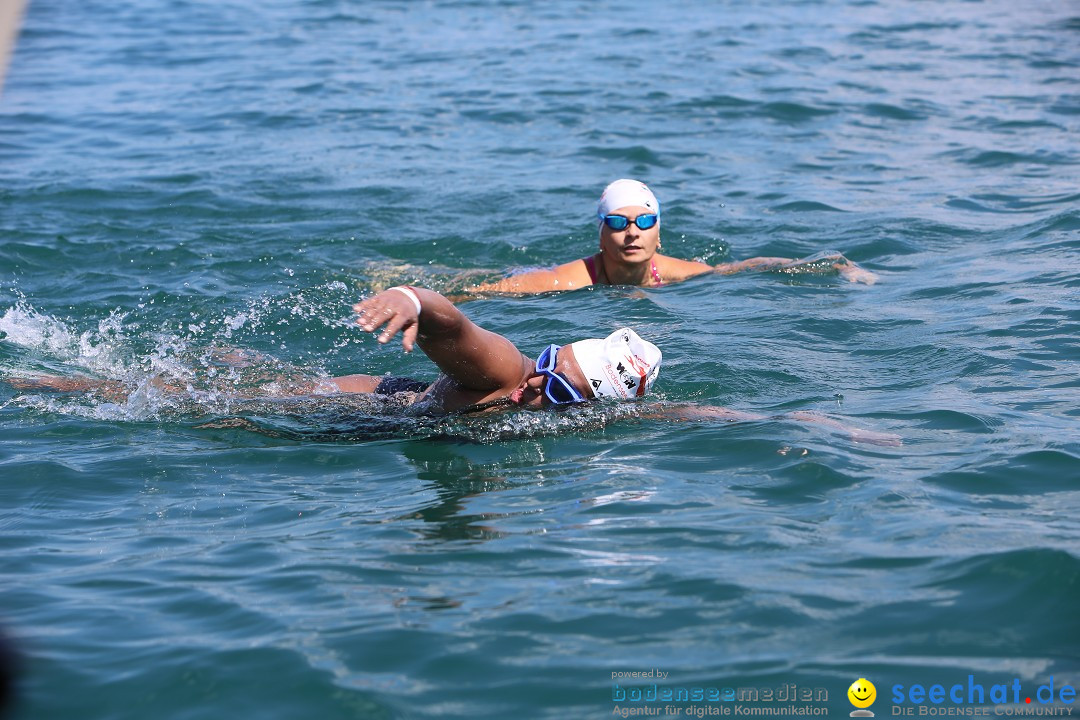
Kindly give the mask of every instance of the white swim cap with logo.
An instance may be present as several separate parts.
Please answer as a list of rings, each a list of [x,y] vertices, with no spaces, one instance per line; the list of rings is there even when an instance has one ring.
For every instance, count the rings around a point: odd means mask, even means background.
[[[644,340],[629,328],[622,328],[603,339],[586,339],[571,344],[576,361],[589,382],[596,397],[607,397],[630,399],[643,396],[652,386],[658,375],[663,353],[653,344]]]
[[[601,222],[605,216],[620,208],[632,206],[645,207],[655,214],[660,214],[660,203],[648,187],[640,181],[629,179],[619,179],[609,184],[603,192],[598,204],[597,215]]]

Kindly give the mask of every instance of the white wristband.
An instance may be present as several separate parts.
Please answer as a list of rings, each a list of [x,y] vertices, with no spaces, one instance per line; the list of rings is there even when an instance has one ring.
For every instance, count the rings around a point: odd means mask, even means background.
[[[392,290],[396,290],[404,294],[411,299],[416,308],[417,314],[419,316],[422,310],[421,302],[414,291],[410,288],[402,286],[396,286],[388,289]]]

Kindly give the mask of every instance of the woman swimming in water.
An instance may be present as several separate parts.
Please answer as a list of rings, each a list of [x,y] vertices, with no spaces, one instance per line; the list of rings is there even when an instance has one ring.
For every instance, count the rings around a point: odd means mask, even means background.
[[[635,180],[621,179],[608,184],[601,197],[597,209],[600,250],[596,254],[545,270],[527,272],[498,281],[467,288],[470,293],[513,293],[526,294],[575,289],[598,284],[655,287],[709,273],[731,274],[747,270],[807,271],[820,263],[849,281],[873,284],[878,277],[838,254],[804,260],[775,257],[761,257],[713,266],[700,262],[683,260],[660,254],[660,203],[645,184]]]
[[[419,414],[440,415],[478,412],[500,408],[542,409],[554,405],[569,405],[602,398],[621,400],[643,397],[657,378],[662,357],[659,349],[625,327],[602,339],[586,339],[564,345],[549,344],[535,360],[523,354],[508,338],[480,327],[438,292],[399,285],[356,304],[357,323],[364,331],[379,332],[378,341],[385,344],[400,332],[406,353],[418,346],[443,373],[433,382],[359,374],[307,381],[269,382],[262,391],[246,392],[248,397],[348,394],[405,395],[401,402]],[[68,392],[94,392],[112,401],[123,401],[131,392],[122,382],[81,377],[10,378],[5,381],[17,389]],[[152,387],[167,394],[182,394],[186,389],[160,380]]]
[[[434,382],[360,374],[284,384],[273,382],[255,393],[245,392],[243,398],[278,398],[302,396],[394,395],[412,413],[427,415],[474,414],[514,409],[533,410],[586,403],[597,399],[638,400],[649,392],[658,375],[662,358],[661,350],[625,327],[602,339],[586,339],[565,345],[549,344],[534,360],[523,354],[508,338],[476,325],[446,298],[431,290],[398,285],[356,304],[357,324],[366,332],[379,332],[378,342],[388,343],[399,333],[406,353],[418,346],[442,373]],[[5,382],[20,390],[96,393],[113,402],[123,402],[132,391],[120,381],[78,377],[41,376],[34,378],[6,377]],[[762,420],[768,416],[717,407],[683,403],[642,409],[635,417],[670,420],[731,421]],[[777,418],[817,423],[846,433],[854,441],[888,445],[899,445],[899,437],[847,426],[836,420],[811,412],[791,412]],[[151,386],[164,393],[183,394],[187,389],[159,381]]]

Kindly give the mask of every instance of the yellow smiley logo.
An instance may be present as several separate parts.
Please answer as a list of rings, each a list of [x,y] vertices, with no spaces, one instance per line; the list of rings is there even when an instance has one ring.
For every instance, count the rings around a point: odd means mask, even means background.
[[[876,698],[876,688],[872,683],[864,678],[859,678],[848,689],[848,697],[853,706],[857,708],[866,708],[872,705]]]

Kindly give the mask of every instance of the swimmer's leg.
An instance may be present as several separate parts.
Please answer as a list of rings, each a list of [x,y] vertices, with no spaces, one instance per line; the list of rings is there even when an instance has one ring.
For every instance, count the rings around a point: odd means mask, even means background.
[[[429,383],[403,378],[355,374],[322,380],[307,380],[299,382],[278,382],[256,388],[234,390],[231,394],[238,398],[267,397],[287,397],[340,392],[344,393],[377,394],[389,395],[404,391],[421,392],[427,388]],[[43,375],[36,377],[9,377],[0,379],[18,390],[69,393],[90,393],[99,395],[112,402],[124,402],[132,390],[123,383],[115,380],[102,380],[81,376],[64,377]],[[166,383],[159,378],[151,378],[149,386],[166,393],[182,393],[183,388]]]
[[[67,377],[43,375],[36,377],[14,377],[4,378],[4,382],[19,390],[38,390],[52,392],[91,392],[107,381],[96,380],[84,377]]]
[[[122,382],[111,380],[100,380],[82,376],[66,377],[45,375],[31,378],[17,377],[6,378],[2,380],[17,390],[71,393],[91,393],[99,395],[113,402],[126,399],[128,391]]]
[[[430,383],[405,377],[377,376],[359,374],[332,378],[327,382],[336,387],[339,392],[348,393],[372,393],[382,395],[391,395],[401,392],[419,393],[424,391],[429,387]]]
[[[375,393],[381,382],[386,379],[381,376],[375,376],[363,374],[354,374],[352,375],[342,376],[331,378],[326,382],[337,387],[337,391],[345,393]]]

